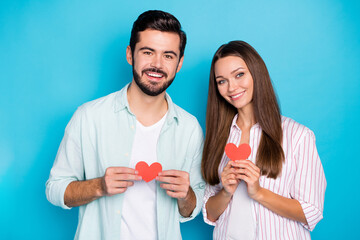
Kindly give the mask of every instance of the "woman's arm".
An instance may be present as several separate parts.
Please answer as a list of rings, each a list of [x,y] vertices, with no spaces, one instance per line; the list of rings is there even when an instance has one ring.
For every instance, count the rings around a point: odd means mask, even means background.
[[[260,188],[256,195],[252,198],[270,210],[279,215],[302,223],[307,224],[307,220],[306,219],[302,208],[298,200],[284,197],[264,188]]]
[[[230,195],[223,189],[218,192],[217,194],[212,197],[211,196],[206,204],[207,217],[210,221],[214,222],[217,221],[221,214],[224,212],[228,205],[231,199],[232,195]]]
[[[222,174],[221,175],[221,182],[223,186],[223,188],[215,195],[209,198],[209,199],[206,204],[207,217],[210,221],[215,222],[225,210],[227,207],[238,185],[239,181],[239,180],[236,179],[235,170],[232,166],[233,162],[234,161],[229,161],[223,170]]]

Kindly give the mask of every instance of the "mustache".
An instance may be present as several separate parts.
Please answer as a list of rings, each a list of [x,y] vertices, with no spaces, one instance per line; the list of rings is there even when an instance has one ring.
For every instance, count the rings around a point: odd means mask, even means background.
[[[163,71],[157,68],[148,68],[143,70],[142,69],[142,74],[143,74],[148,71],[153,72],[159,73],[163,75],[164,75],[165,79],[167,77],[167,73],[166,73]]]

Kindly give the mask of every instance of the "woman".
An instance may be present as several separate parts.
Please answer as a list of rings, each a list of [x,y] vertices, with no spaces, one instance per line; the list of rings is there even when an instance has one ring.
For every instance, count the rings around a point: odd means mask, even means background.
[[[206,135],[202,163],[202,172],[207,184],[204,200],[203,215],[206,223],[215,226],[213,235],[214,239],[310,239],[310,232],[322,218],[326,182],[322,166],[315,145],[315,137],[312,131],[291,119],[280,115],[280,111],[267,68],[259,54],[248,43],[241,41],[233,41],[221,46],[214,55],[211,66],[206,121]],[[248,159],[236,159],[230,160],[224,152],[224,148],[227,143],[233,143],[237,145],[245,143],[250,145],[252,151]]]

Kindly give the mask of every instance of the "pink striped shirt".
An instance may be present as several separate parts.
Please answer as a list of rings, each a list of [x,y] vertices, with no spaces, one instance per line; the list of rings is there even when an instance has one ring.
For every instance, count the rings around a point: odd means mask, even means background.
[[[281,175],[274,180],[261,175],[259,180],[260,186],[282,196],[295,199],[299,201],[301,205],[308,223],[307,225],[278,215],[252,199],[252,212],[254,221],[256,225],[256,239],[264,240],[275,239],[273,240],[286,239],[311,239],[310,232],[323,217],[324,198],[326,186],[326,181],[322,165],[316,149],[314,133],[304,126],[287,117],[282,117],[283,139],[283,148],[285,155],[285,162],[283,163]],[[232,201],[216,222],[212,222],[207,218],[207,214],[205,206],[209,198],[214,195],[222,189],[221,181],[218,185],[212,186],[207,184],[204,197],[204,204],[202,210],[205,222],[214,226],[213,239],[217,240],[226,239],[228,222],[230,214]],[[261,135],[261,127],[256,123],[250,130],[250,144],[252,151],[249,159],[255,162],[258,147]],[[231,128],[228,143],[233,143],[239,145],[241,137],[241,131],[236,124],[237,116],[235,115]],[[229,160],[224,153],[219,166],[219,176]]]

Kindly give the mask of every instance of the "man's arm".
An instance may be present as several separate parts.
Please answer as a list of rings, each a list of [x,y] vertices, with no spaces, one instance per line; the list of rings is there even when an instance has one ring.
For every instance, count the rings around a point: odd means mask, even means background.
[[[106,171],[104,176],[102,177],[84,181],[74,181],[70,183],[67,187],[65,191],[64,198],[64,202],[66,206],[70,207],[74,207],[83,205],[91,202],[101,197],[106,196],[110,196],[122,193],[126,191],[128,187],[133,186],[135,181],[142,180],[141,176],[137,175],[137,171],[133,169],[124,167],[109,167]]]

